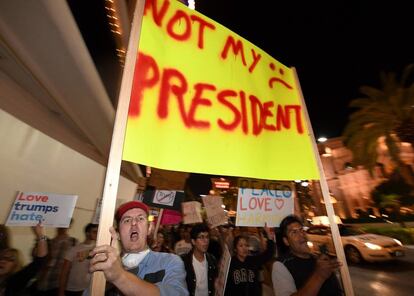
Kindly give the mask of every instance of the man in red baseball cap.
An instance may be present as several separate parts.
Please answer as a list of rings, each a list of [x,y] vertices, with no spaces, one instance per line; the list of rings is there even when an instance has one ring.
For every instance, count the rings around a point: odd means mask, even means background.
[[[188,295],[187,285],[185,279],[186,273],[181,258],[174,254],[154,252],[149,249],[147,239],[153,228],[153,224],[148,220],[149,212],[148,206],[139,201],[130,201],[120,206],[117,210],[115,215],[115,219],[117,223],[118,233],[112,226],[110,230],[112,237],[112,241],[111,246],[105,245],[96,247],[89,255],[93,257],[90,262],[90,272],[103,271],[107,281],[111,283],[124,295],[137,295],[137,290],[144,295],[171,295],[175,296]],[[122,259],[118,254],[117,250],[115,246],[118,239],[121,241],[122,251]]]

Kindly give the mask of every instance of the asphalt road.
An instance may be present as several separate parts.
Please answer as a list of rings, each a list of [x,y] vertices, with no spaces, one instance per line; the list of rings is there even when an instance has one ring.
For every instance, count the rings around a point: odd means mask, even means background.
[[[407,249],[406,256],[400,259],[391,262],[373,263],[365,263],[358,265],[349,266],[350,274],[354,291],[356,296],[374,296],[378,295],[385,296],[410,296],[414,295],[414,248]]]

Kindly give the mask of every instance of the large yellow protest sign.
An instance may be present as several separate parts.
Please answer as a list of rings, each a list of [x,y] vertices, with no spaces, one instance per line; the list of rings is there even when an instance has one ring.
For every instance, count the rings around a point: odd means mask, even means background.
[[[123,156],[125,160],[169,170],[249,177],[277,180],[310,179],[319,179],[304,111],[305,107],[301,105],[300,92],[295,82],[294,72],[248,41],[201,14],[188,9],[178,1],[158,0],[147,0],[144,15],[131,97]]]

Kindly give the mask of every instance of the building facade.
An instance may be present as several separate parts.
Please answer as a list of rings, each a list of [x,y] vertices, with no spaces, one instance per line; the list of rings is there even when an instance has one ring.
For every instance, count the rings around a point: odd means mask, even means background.
[[[362,211],[374,215],[380,215],[372,200],[371,193],[376,186],[385,180],[394,169],[394,164],[389,156],[385,145],[381,142],[378,149],[379,154],[378,161],[378,165],[375,169],[372,176],[366,169],[361,166],[357,167],[352,167],[352,152],[343,145],[342,137],[328,139],[327,141],[318,144],[318,148],[328,185],[330,191],[335,212],[340,218],[357,218]],[[314,215],[324,215],[325,208],[319,182],[311,182],[311,193],[315,203]],[[401,157],[404,162],[414,168],[414,153],[410,143],[402,143],[400,148],[401,150]]]

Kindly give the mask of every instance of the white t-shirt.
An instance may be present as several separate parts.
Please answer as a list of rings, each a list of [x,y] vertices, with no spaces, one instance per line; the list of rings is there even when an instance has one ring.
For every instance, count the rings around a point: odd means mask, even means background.
[[[287,268],[286,268],[284,264],[278,261],[275,261],[272,268],[272,279],[273,289],[275,296],[289,296],[298,291],[297,290],[293,277]]]
[[[95,242],[89,244],[81,243],[75,246],[68,250],[65,256],[65,260],[71,261],[71,269],[68,277],[66,289],[64,290],[73,291],[81,291],[85,289],[89,286],[91,275],[89,272],[89,259],[86,259],[89,253],[95,246]]]
[[[192,262],[195,273],[196,279],[196,285],[195,296],[208,296],[208,277],[207,273],[208,273],[207,269],[208,269],[206,257],[204,254],[204,258],[202,262],[200,262],[196,259],[194,255],[193,254]]]

